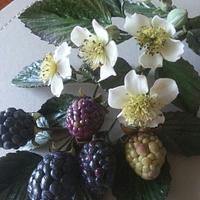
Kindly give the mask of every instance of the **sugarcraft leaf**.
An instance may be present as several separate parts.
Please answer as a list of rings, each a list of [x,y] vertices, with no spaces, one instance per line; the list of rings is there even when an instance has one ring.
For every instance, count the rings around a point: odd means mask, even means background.
[[[200,103],[200,77],[197,71],[195,71],[194,67],[187,61],[183,59],[181,59],[176,62],[172,62],[164,61],[163,66],[162,68],[158,68],[156,71],[156,78],[170,78],[175,80],[178,86],[179,92],[179,94],[177,98],[174,102],[174,104],[183,110],[186,111],[193,113],[197,113]]]
[[[91,23],[94,18],[100,23],[105,26],[112,24],[111,17],[120,17],[124,16],[121,8],[121,4],[119,0],[65,0],[44,0],[42,1],[36,2],[30,7],[23,12],[20,17],[21,21],[25,24],[26,27],[30,28],[33,33],[37,35],[42,39],[49,42],[57,45],[65,41],[70,41],[70,34],[72,30],[75,26],[81,26],[87,28],[92,31],[92,27]]]
[[[0,199],[3,200],[27,200],[27,187],[29,179],[33,171],[36,167],[39,162],[41,161],[42,157],[36,154],[29,152],[23,151],[19,151],[15,153],[10,153],[5,156],[0,158]]]

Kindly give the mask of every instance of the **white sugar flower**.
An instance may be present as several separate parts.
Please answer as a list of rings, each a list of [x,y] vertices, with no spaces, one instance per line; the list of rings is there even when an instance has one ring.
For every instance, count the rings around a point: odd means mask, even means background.
[[[108,104],[113,108],[122,110],[118,117],[120,117],[127,126],[140,127],[146,128],[147,127],[156,127],[160,124],[164,123],[165,119],[161,110],[164,106],[172,102],[177,96],[179,92],[176,82],[173,79],[163,78],[156,80],[153,86],[149,91],[146,77],[143,75],[137,75],[135,71],[132,70],[125,76],[124,85],[109,90],[108,100]]]
[[[125,30],[135,38],[143,51],[142,55],[139,58],[139,64],[146,68],[153,68],[162,67],[163,62],[163,58],[168,61],[174,62],[178,60],[184,52],[184,45],[181,41],[173,39],[174,35],[175,35],[176,31],[173,25],[166,20],[161,18],[158,16],[154,16],[152,20],[143,15],[139,14],[134,14],[131,16],[126,17],[124,26]]]
[[[92,24],[95,34],[92,34],[88,29],[77,26],[72,30],[71,35],[71,40],[78,48],[79,46],[79,56],[90,66],[92,70],[97,70],[95,69],[100,68],[100,79],[99,81],[103,80],[109,77],[110,76],[116,76],[116,74],[113,68],[117,60],[118,54],[117,46],[115,42],[113,40],[109,41],[109,35],[106,29],[100,25],[98,23],[95,19],[92,22]]]
[[[56,49],[54,53],[55,54],[48,53],[50,54],[47,54],[43,61],[41,65],[40,78],[44,81],[42,82],[47,83],[48,81],[48,85],[51,85],[51,90],[52,94],[58,97],[59,97],[64,87],[63,84],[63,79],[70,78],[71,78],[72,73],[72,69],[71,69],[69,60],[69,56],[71,52],[71,49],[66,42],[64,42],[58,47]]]

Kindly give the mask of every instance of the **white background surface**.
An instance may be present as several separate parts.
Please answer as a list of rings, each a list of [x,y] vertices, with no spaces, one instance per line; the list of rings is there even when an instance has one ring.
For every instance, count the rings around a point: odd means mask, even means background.
[[[4,30],[0,31],[0,110],[4,110],[8,107],[12,106],[25,109],[27,111],[35,111],[39,109],[41,104],[45,102],[51,95],[49,88],[31,89],[21,89],[11,85],[10,82],[13,77],[25,66],[36,60],[40,59],[48,52],[53,50],[54,46],[42,41],[36,36],[30,33],[30,30],[26,29],[22,23],[18,19],[14,19]],[[171,171],[173,180],[171,185],[171,189],[168,200],[200,200],[200,157],[187,158],[179,156],[169,156],[169,158],[172,170]],[[0,12],[0,28],[21,10],[35,0],[16,0]],[[119,46],[120,56],[126,58],[131,65],[137,65],[137,61],[138,51],[133,40],[132,39]],[[187,8],[190,16],[200,15],[200,0],[175,0],[175,4],[181,7]],[[196,55],[186,47],[184,57],[190,61],[195,66],[198,71],[200,71],[200,57]],[[72,86],[70,85],[65,87],[65,91],[69,93],[73,93],[78,90],[79,86]],[[80,64],[75,55],[76,51],[74,51],[71,60],[72,65],[76,66]],[[93,90],[92,86],[86,85],[88,86],[84,86],[84,91],[90,95]],[[4,155],[6,151],[0,150],[0,155]],[[121,20],[114,20],[120,25]],[[108,199],[112,199],[110,196]]]

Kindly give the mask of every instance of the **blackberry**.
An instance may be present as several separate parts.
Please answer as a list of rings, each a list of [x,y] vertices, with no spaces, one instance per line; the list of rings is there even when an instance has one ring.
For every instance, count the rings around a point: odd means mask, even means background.
[[[99,130],[103,123],[106,112],[105,108],[101,105],[93,100],[92,98],[88,97],[84,97],[74,101],[69,107],[67,113],[67,121],[66,125],[68,129],[70,134],[74,136],[78,139],[82,141],[88,140],[91,139],[92,135]]]
[[[29,114],[23,111],[22,109],[9,108],[5,111],[0,112],[0,147],[2,147],[5,149],[13,149],[11,148],[17,149],[22,146],[23,146],[30,140],[34,138],[34,131],[36,123],[35,122],[34,118]]]
[[[78,159],[72,155],[61,152],[57,152],[55,153],[51,153],[46,155],[33,172],[30,178],[28,186],[28,195],[31,200],[71,200],[75,193],[79,185],[80,175],[80,171],[78,161]]]
[[[92,194],[96,194],[98,196],[102,196],[112,184],[114,173],[114,159],[112,149],[105,141],[101,140],[93,140],[89,143],[84,145],[80,153],[79,159],[81,168],[81,173],[85,184]]]

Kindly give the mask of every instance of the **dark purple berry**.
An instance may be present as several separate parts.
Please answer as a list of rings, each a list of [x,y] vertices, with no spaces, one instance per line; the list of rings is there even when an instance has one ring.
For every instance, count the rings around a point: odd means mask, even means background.
[[[94,134],[99,130],[103,123],[106,112],[104,107],[98,103],[93,100],[92,98],[88,97],[84,97],[74,101],[69,107],[67,113],[67,120],[66,125],[71,135],[75,136],[78,140],[85,141],[91,139],[93,134]]]
[[[10,149],[12,148],[17,149],[22,146],[23,146],[30,140],[34,138],[34,131],[36,123],[35,122],[34,118],[29,114],[25,112],[21,109],[18,110],[14,108],[8,108],[6,111],[0,112],[0,147],[2,147],[6,149]]]
[[[33,171],[32,175],[29,180],[28,189],[28,195],[30,200],[72,200],[75,193],[79,185],[80,177],[80,172],[78,160],[76,157],[65,153],[58,152],[56,153],[51,153],[45,156],[42,161],[38,164],[37,168]]]
[[[79,161],[80,163],[82,176],[85,183],[88,189],[94,194],[99,196],[103,195],[106,191],[111,185],[113,180],[114,168],[114,159],[112,151],[112,149],[105,141],[101,140],[92,140],[91,142],[84,145],[80,153],[79,157]]]

